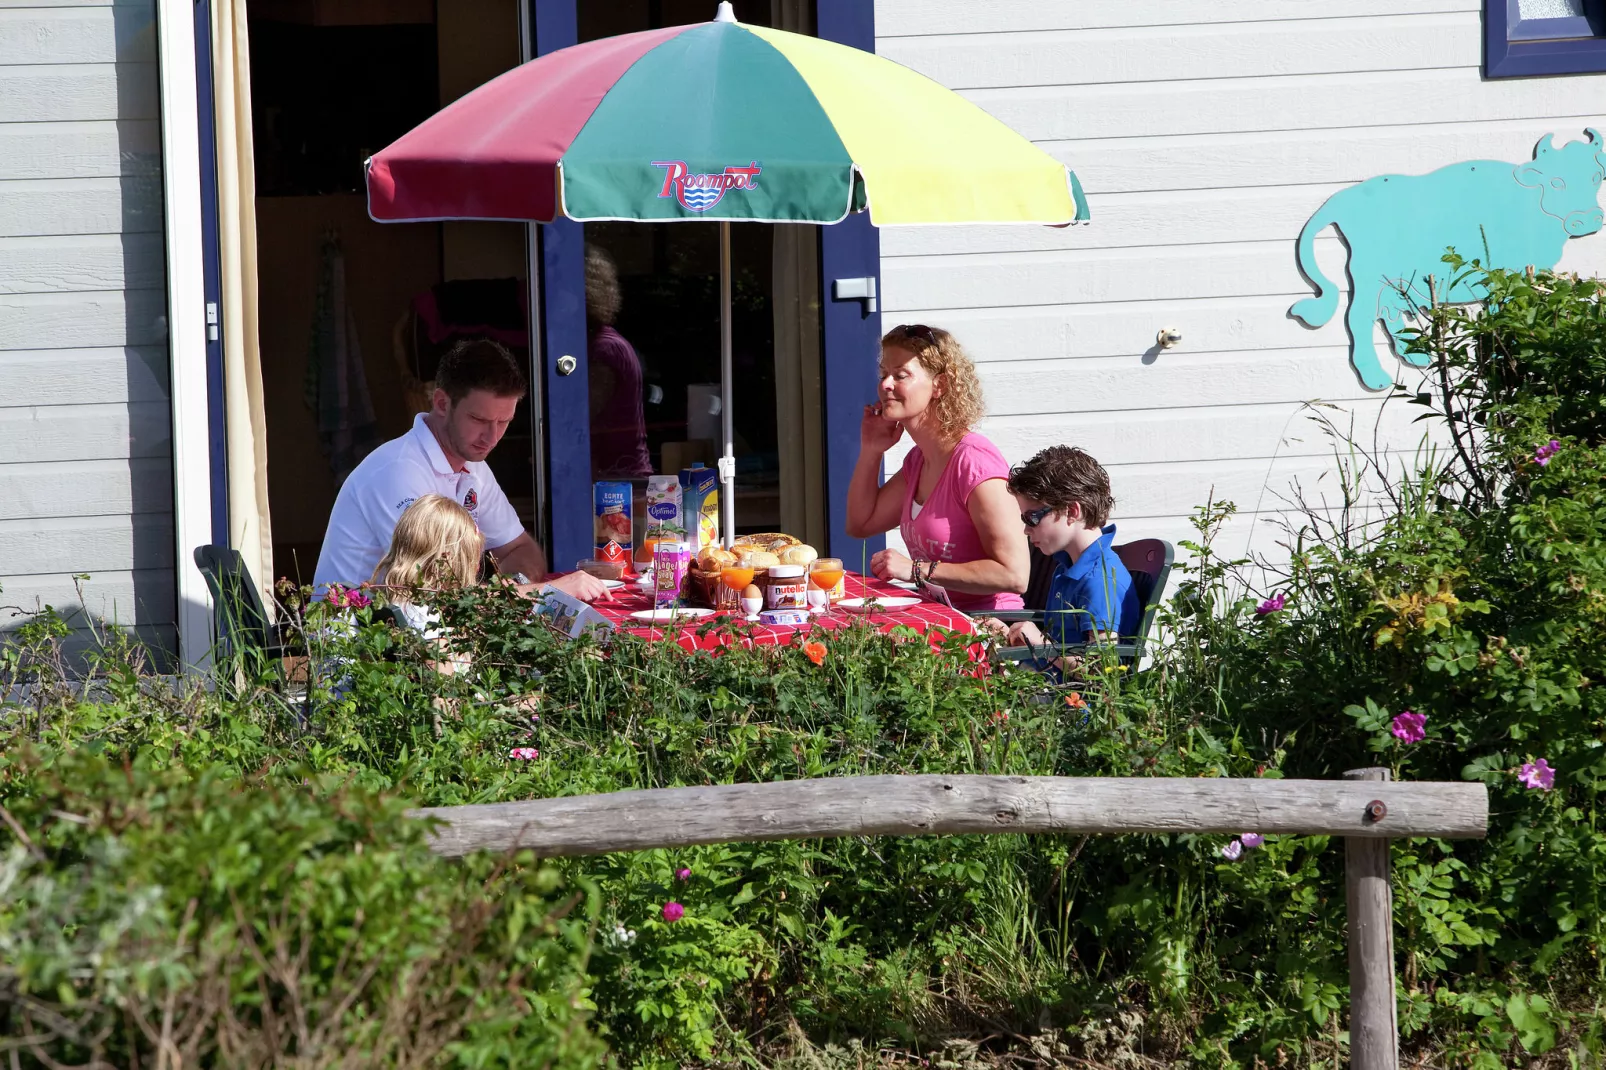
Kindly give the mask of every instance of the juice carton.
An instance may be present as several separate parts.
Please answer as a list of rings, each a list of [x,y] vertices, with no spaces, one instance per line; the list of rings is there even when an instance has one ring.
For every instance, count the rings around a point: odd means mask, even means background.
[[[683,508],[683,495],[679,479],[673,475],[653,475],[648,477],[646,492],[646,504],[647,518],[643,542],[649,554],[656,543],[667,541],[686,541],[687,533]]]
[[[686,577],[692,560],[692,554],[688,544],[682,541],[659,541],[654,548],[653,566],[654,586],[654,606],[660,608],[677,606],[683,598]]]
[[[632,558],[632,485],[628,482],[596,482],[594,488],[595,559],[619,563],[629,570]]]
[[[679,482],[682,493],[682,510],[687,541],[694,557],[704,547],[719,544],[719,484],[716,470],[707,468],[699,462],[680,471]]]

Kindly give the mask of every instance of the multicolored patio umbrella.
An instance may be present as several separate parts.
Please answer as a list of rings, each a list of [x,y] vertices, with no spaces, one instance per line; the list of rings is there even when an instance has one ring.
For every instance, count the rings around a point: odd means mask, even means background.
[[[804,35],[737,23],[726,1],[714,21],[623,35],[566,48],[519,66],[453,103],[368,160],[369,214],[379,222],[474,219],[671,221],[690,220],[834,223],[866,207],[877,226],[960,223],[1026,223],[1061,225],[1090,218],[1080,184],[1069,169],[969,101],[924,76],[871,53]],[[729,233],[722,234],[722,349],[725,455],[721,462],[727,540],[733,533],[733,453],[730,397]]]

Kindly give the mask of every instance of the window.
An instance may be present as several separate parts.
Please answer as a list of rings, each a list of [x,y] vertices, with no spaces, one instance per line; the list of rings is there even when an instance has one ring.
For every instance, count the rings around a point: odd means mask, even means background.
[[[1595,72],[1606,72],[1606,0],[1484,0],[1485,54],[1485,76],[1492,78]]]

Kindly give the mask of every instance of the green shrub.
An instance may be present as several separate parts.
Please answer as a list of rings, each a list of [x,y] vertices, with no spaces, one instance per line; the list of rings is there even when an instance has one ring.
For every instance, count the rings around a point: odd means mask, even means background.
[[[981,672],[963,638],[936,649],[913,633],[882,636],[860,626],[826,636],[818,664],[798,648],[727,648],[717,657],[619,635],[608,647],[556,638],[512,592],[492,586],[438,600],[468,671],[444,676],[429,664],[442,654],[357,612],[344,630],[310,613],[318,674],[305,712],[266,677],[221,694],[154,689],[115,648],[101,660],[97,702],[47,687],[25,708],[0,708],[0,750],[30,742],[43,756],[12,769],[3,797],[44,858],[1,830],[14,887],[36,888],[0,907],[0,935],[27,950],[7,980],[12,1017],[37,1004],[88,1038],[133,1047],[163,994],[212,992],[217,1015],[269,1047],[288,1004],[252,994],[248,950],[274,938],[308,904],[303,937],[322,950],[311,984],[340,1044],[401,1063],[412,1034],[387,1023],[410,962],[428,963],[429,1003],[466,1016],[443,1053],[463,1065],[509,1062],[527,1048],[556,1063],[597,1057],[599,1037],[624,1064],[654,1066],[795,1060],[812,1065],[862,1065],[878,1047],[937,1058],[1328,1067],[1344,1060],[1348,988],[1342,846],[1320,837],[1278,836],[1228,857],[1232,837],[918,837],[718,846],[571,860],[547,866],[433,862],[394,801],[445,805],[679,785],[913,772],[1153,776],[1334,776],[1379,763],[1402,779],[1481,780],[1491,791],[1487,841],[1401,841],[1393,847],[1401,1025],[1410,1058],[1447,1066],[1594,1064],[1602,1049],[1601,797],[1606,594],[1606,369],[1598,287],[1561,276],[1492,274],[1488,314],[1434,308],[1416,344],[1439,383],[1423,414],[1451,430],[1449,446],[1402,473],[1348,445],[1343,510],[1311,513],[1275,569],[1219,558],[1212,542],[1231,505],[1203,506],[1152,668],[1099,663],[1071,702],[1027,672]],[[362,1010],[331,1015],[327,1000],[350,982],[336,950],[360,903],[387,921]],[[51,640],[46,624],[0,659],[0,672],[44,673]],[[1386,475],[1390,509],[1368,521],[1360,488]],[[450,927],[497,909],[470,940]],[[93,752],[138,754],[128,773]],[[177,839],[149,831],[183,811]],[[249,929],[231,911],[236,896],[252,903]],[[592,896],[573,905],[550,881]],[[422,900],[417,926],[397,903]],[[530,919],[513,938],[508,910]]]
[[[148,753],[132,760],[97,754],[11,756],[0,775],[6,832],[0,835],[0,1012],[7,1026],[0,1047],[50,1065],[389,1066],[591,1065],[601,1052],[585,1023],[584,954],[594,902],[584,892],[566,892],[552,868],[480,858],[452,866],[427,851],[424,823],[402,817],[401,803],[334,783],[283,785],[245,780],[223,767],[165,767]]]

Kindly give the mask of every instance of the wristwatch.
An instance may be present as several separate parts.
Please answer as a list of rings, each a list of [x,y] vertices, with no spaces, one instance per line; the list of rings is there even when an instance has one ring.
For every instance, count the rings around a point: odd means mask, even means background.
[[[521,572],[516,572],[512,577],[517,584],[522,585],[530,585],[533,581],[525,574]]]

